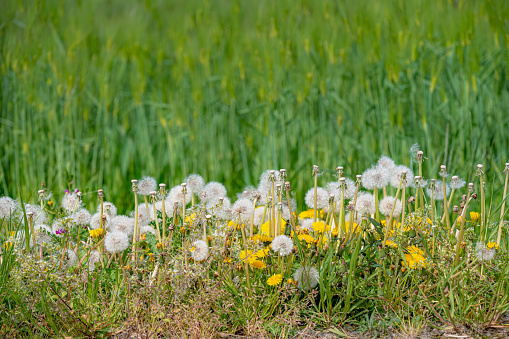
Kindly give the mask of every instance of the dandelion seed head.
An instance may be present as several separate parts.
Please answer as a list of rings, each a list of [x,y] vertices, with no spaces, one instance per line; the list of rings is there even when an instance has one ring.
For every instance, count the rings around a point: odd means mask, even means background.
[[[118,215],[113,218],[112,218],[110,223],[109,224],[109,230],[113,232],[114,231],[120,231],[125,233],[126,235],[130,236],[133,234],[134,230],[134,218],[131,218],[124,215]]]
[[[307,230],[308,232],[312,232],[313,230],[313,224],[314,220],[311,218],[300,219],[300,228],[303,230]]]
[[[17,204],[16,201],[11,198],[7,196],[5,196],[0,198],[0,219],[5,219],[5,220],[9,219],[10,216],[15,216],[17,208]]]
[[[100,253],[96,250],[94,250],[90,253],[88,263],[88,268],[89,272],[93,271],[95,268],[95,264],[100,262]]]
[[[414,177],[413,171],[409,168],[408,167],[403,165],[399,165],[399,166],[394,167],[392,171],[391,170],[390,182],[393,187],[398,188],[399,188],[400,183],[403,176],[405,173],[405,180],[402,185],[401,187],[406,186],[404,187],[409,187],[413,185]]]
[[[291,254],[294,245],[292,239],[285,235],[280,235],[276,237],[275,237],[271,244],[271,246],[272,250],[282,256],[286,256],[290,254]]]
[[[64,209],[68,212],[73,212],[74,210],[79,208],[81,204],[81,200],[79,195],[76,193],[66,193],[62,199],[62,203],[61,204]]]
[[[252,203],[251,200],[245,198],[241,198],[236,201],[233,205],[231,209],[232,209],[232,215],[235,220],[239,218],[242,223],[246,223],[250,221],[254,211],[253,201]]]
[[[466,181],[465,181],[461,179],[457,176],[453,176],[451,179],[450,185],[452,189],[459,189],[463,188],[466,184]]]
[[[213,181],[206,184],[200,194],[200,199],[203,203],[207,204],[213,200],[215,200],[221,197],[226,197],[227,195],[227,191],[224,185],[218,182]]]
[[[83,208],[81,208],[75,212],[72,216],[73,221],[78,225],[84,226],[89,224],[91,218],[91,214],[90,213],[87,209]]]
[[[184,179],[184,182],[187,183],[187,187],[190,193],[193,194],[200,194],[200,193],[203,189],[205,185],[204,179],[199,175],[197,174],[192,174],[190,175]]]
[[[237,199],[239,199],[243,198],[253,200],[260,195],[257,189],[253,186],[247,186],[242,192],[242,193],[237,194]]]
[[[396,166],[394,160],[393,161],[390,157],[383,155],[379,158],[378,162],[378,166],[376,167],[380,167],[384,168],[390,172]]]
[[[375,198],[372,194],[364,192],[359,192],[356,203],[355,210],[363,215],[370,215],[375,213],[376,212],[375,203]]]
[[[64,268],[66,269],[71,267],[75,264],[77,260],[77,256],[75,252],[73,250],[69,249],[67,249],[66,253],[64,256],[64,261],[65,263]]]
[[[154,228],[155,227],[153,227],[149,225],[145,225],[147,226],[142,226],[140,230],[140,234],[143,234],[152,233],[154,236],[156,232]]]
[[[90,223],[90,229],[96,229],[101,228],[101,214],[99,213],[95,213],[95,214],[91,216]],[[106,230],[107,229],[109,228],[110,221],[113,218],[105,214],[106,218],[105,220],[102,228]]]
[[[389,184],[390,174],[389,170],[384,167],[380,166],[376,166],[369,169],[365,171],[362,175],[361,179],[363,187],[370,190],[377,188],[378,189],[384,188]]]
[[[382,214],[387,217],[389,217],[394,206],[393,218],[394,217],[398,217],[402,212],[402,204],[401,200],[397,200],[396,204],[394,203],[395,201],[395,197],[391,196],[387,196],[380,201],[379,205],[379,209]]]
[[[316,202],[317,200],[317,209],[321,209],[325,207],[329,204],[329,193],[325,189],[321,187],[317,187]],[[305,196],[305,201],[306,205],[310,208],[314,208],[314,200],[315,196],[314,192],[314,188],[310,188],[307,192]]]
[[[298,282],[298,288],[305,291],[315,288],[319,282],[319,274],[318,270],[314,267],[310,266],[302,266],[298,268],[294,274],[294,280]]]
[[[104,246],[107,251],[111,253],[117,253],[122,252],[128,248],[129,244],[129,239],[126,233],[119,231],[114,231],[107,233],[104,239]]]
[[[204,260],[207,259],[209,252],[209,248],[206,242],[202,240],[197,240],[192,243],[193,248],[194,246],[194,251],[192,251],[191,255],[194,261],[199,262]]]
[[[156,210],[162,213],[163,204],[164,204],[165,212],[166,215],[170,216],[174,213],[173,209],[174,207],[173,203],[169,203],[171,202],[167,200],[161,200],[154,203]]]
[[[27,204],[25,204],[25,210],[27,214],[32,213],[32,217],[34,222],[34,225],[41,224],[45,223],[47,220],[47,216],[45,212],[43,211],[39,205]],[[22,224],[24,224],[24,218],[21,218]]]
[[[280,175],[278,171],[274,170],[266,170],[260,175],[260,179],[258,187],[258,190],[263,198],[264,195],[266,197],[268,193],[272,190],[273,181],[271,179],[271,174],[273,171],[275,179],[274,184],[274,185],[279,184],[277,183],[282,184],[279,179]]]
[[[442,181],[436,181],[434,187],[434,189],[427,188],[426,192],[429,197],[431,197],[431,193],[433,192],[433,199],[438,201],[440,200],[444,200],[443,183]],[[449,184],[446,183],[446,196],[449,196],[450,190]]]
[[[150,195],[150,192],[155,191],[156,191],[158,186],[156,181],[153,177],[147,176],[145,177],[144,177],[138,181],[138,193],[142,195],[146,196]]]
[[[151,220],[152,220],[154,216],[153,212],[153,208],[152,204],[148,204],[148,210],[146,204],[142,203],[138,205],[138,225],[144,226],[149,224]],[[131,217],[135,218],[135,215],[133,211]]]
[[[263,216],[264,210],[265,208],[262,206],[258,207],[257,207],[254,212],[253,224],[258,227],[260,227]],[[265,219],[267,220],[268,218],[267,212],[266,215]]]
[[[48,236],[52,233],[52,229],[48,226],[44,224],[34,225],[34,233],[35,243],[40,245],[50,243],[52,240],[50,236]]]
[[[485,262],[490,261],[494,258],[496,253],[496,249],[494,248],[487,248],[483,242],[477,242],[475,249],[475,254],[479,261],[483,261]]]
[[[103,203],[103,214],[104,214],[111,217],[115,217],[117,214],[117,209],[115,205],[111,202],[106,201],[104,202]],[[101,213],[101,204],[98,204],[97,210],[95,210],[99,213]]]

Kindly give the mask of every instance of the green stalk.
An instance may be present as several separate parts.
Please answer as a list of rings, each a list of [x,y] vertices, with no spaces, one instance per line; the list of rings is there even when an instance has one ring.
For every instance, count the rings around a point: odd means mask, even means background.
[[[314,183],[314,218],[313,222],[317,222],[317,183],[318,177],[317,173],[318,169],[318,166],[314,165],[313,167]]]
[[[378,188],[374,188],[375,206],[375,217],[377,221],[380,221],[379,210],[379,203],[378,192]]]
[[[449,211],[448,200],[446,194],[446,186],[445,175],[443,178],[443,188],[444,200],[443,198],[444,206],[444,216],[446,220],[446,223],[448,231],[452,230],[451,229],[451,227],[449,215]]]
[[[480,233],[481,239],[481,241],[485,240],[485,234],[484,236],[485,230],[485,192],[483,176],[484,173],[482,169],[483,165],[479,164],[478,167],[479,180],[480,184],[481,198],[481,211],[480,215],[481,227]]]
[[[507,193],[509,174],[509,163],[507,163],[506,162],[504,171],[506,175],[504,188],[503,199],[501,210],[500,220],[497,237],[497,245],[500,246],[504,221],[505,205]]]

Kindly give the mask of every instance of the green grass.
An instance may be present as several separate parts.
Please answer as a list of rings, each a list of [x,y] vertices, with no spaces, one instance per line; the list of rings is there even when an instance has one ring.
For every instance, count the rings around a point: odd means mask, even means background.
[[[16,196],[19,186],[25,197],[34,196],[43,180],[49,188],[62,191],[72,179],[85,192],[104,188],[107,199],[115,199],[122,208],[130,208],[130,179],[151,175],[168,185],[179,184],[186,175],[196,171],[209,180],[223,181],[232,195],[248,184],[257,184],[257,176],[267,168],[287,168],[294,189],[302,193],[311,184],[311,166],[317,163],[326,173],[322,180],[331,180],[334,167],[342,165],[350,178],[375,161],[381,153],[390,155],[398,162],[408,164],[411,144],[419,143],[429,160],[427,177],[435,176],[443,162],[451,171],[471,180],[475,163],[483,162],[488,171],[496,171],[502,183],[501,167],[508,159],[509,94],[508,89],[509,3],[503,0],[471,1],[367,1],[289,1],[165,1],[161,0],[7,1],[0,3],[0,104],[0,193]],[[95,205],[95,195],[84,200]],[[308,170],[309,178],[297,173]]]

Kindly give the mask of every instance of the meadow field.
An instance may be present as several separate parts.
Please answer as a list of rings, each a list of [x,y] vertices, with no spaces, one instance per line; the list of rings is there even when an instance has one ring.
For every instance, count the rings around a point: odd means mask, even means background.
[[[322,0],[238,1],[5,0],[0,7],[0,337],[110,337],[135,334],[144,337],[211,337],[237,335],[285,338],[300,335],[302,330],[323,331],[339,336],[373,337],[395,333],[406,339],[432,331],[503,338],[509,322],[509,232],[505,219],[509,154],[509,1],[440,0],[334,1]],[[373,185],[369,167],[381,171]]]

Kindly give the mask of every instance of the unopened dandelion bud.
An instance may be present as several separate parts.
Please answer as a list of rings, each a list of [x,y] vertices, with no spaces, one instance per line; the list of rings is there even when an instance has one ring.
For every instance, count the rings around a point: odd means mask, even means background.
[[[459,208],[456,204],[453,208],[453,212],[458,214],[459,212]]]
[[[407,203],[412,203],[416,201],[414,200],[416,200],[414,196],[410,196],[407,200]]]
[[[471,199],[477,200],[477,193],[473,193],[471,197],[473,198]]]
[[[461,204],[460,202],[460,208],[463,209],[465,205],[466,204],[462,202]]]
[[[466,194],[465,194],[461,196],[461,201],[462,203],[466,202],[467,196]]]

